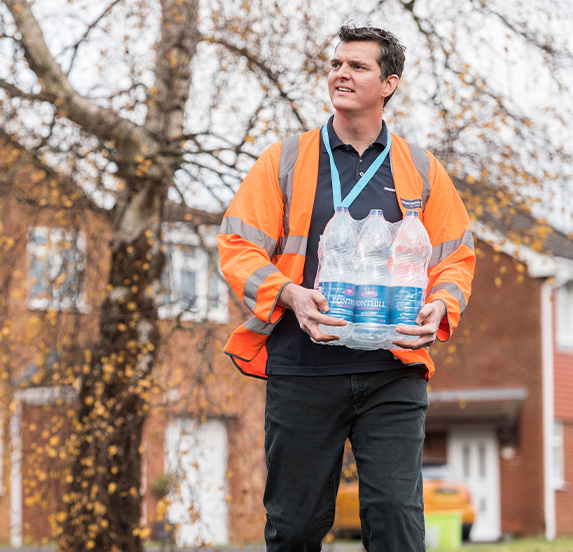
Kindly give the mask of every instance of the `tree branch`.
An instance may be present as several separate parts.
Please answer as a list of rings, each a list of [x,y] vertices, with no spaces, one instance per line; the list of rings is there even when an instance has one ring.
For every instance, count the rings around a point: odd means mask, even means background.
[[[38,94],[29,93],[24,91],[15,85],[10,83],[5,80],[0,78],[0,86],[10,97],[14,98],[16,97],[32,101],[46,101],[52,103],[55,98],[47,94],[42,93]]]
[[[185,105],[189,95],[189,87],[191,80],[191,61],[195,53],[200,37],[198,26],[198,0],[161,0],[163,14],[170,14],[169,17],[164,16],[161,27],[161,37],[158,44],[157,57],[155,71],[155,84],[148,102],[149,108],[147,113],[146,124],[151,132],[164,136],[169,140],[178,139],[183,134]]]
[[[59,172],[55,169],[42,161],[39,152],[39,148],[28,149],[13,136],[9,134],[4,130],[0,130],[0,143],[5,144],[10,143],[19,153],[18,161],[11,166],[9,171],[3,173],[0,180],[0,184],[9,189],[17,200],[23,203],[44,207],[49,207],[49,205],[40,205],[24,191],[14,184],[15,178],[21,169],[28,167],[35,167],[45,173],[46,179],[58,182],[62,190],[71,195],[81,195],[81,201],[80,205],[76,202],[69,206],[58,205],[58,209],[76,209],[81,206],[99,214],[109,216],[109,211],[99,206],[74,182],[72,178]]]
[[[66,116],[74,122],[101,139],[114,141],[125,157],[136,156],[142,149],[152,152],[156,149],[155,141],[139,126],[121,117],[111,109],[101,107],[79,94],[71,85],[68,79],[49,51],[41,30],[28,2],[24,0],[4,0],[22,37],[21,42],[26,60],[42,86],[43,91],[58,108],[60,115]]]
[[[237,46],[222,38],[211,37],[207,37],[203,39],[207,42],[220,45],[237,55],[246,59],[248,63],[262,72],[273,84],[278,91],[281,98],[288,102],[295,116],[302,128],[306,129],[308,126],[299,111],[294,101],[284,89],[280,82],[279,75],[275,73],[272,69],[246,48]]]
[[[72,56],[68,70],[66,74],[69,75],[73,67],[74,62],[77,55],[78,50],[80,46],[87,38],[90,33],[108,13],[112,10],[114,6],[121,2],[123,0],[114,0],[111,4],[106,7],[102,12],[87,28],[85,32],[81,38],[72,46],[73,52]]]

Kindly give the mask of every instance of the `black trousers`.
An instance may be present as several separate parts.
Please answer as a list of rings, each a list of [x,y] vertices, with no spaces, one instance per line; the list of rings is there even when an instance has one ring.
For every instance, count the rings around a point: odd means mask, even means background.
[[[267,383],[267,397],[265,421],[265,449],[268,472],[264,501],[267,512],[265,538],[269,552],[308,552],[321,550],[322,541],[334,522],[336,496],[340,480],[345,440],[349,438],[355,455],[359,479],[360,514],[364,547],[370,552],[424,552],[425,546],[421,468],[425,415],[428,404],[425,367],[405,367],[401,369],[359,374],[323,377],[287,376],[270,376]]]

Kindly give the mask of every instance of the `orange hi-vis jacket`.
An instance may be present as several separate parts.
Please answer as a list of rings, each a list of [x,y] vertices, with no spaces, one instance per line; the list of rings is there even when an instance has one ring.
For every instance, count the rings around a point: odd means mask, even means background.
[[[308,235],[317,185],[320,144],[320,129],[315,129],[273,144],[262,154],[246,177],[226,212],[218,234],[219,253],[221,268],[231,287],[255,315],[234,331],[224,350],[244,374],[266,379],[266,341],[283,314],[284,308],[277,304],[280,293],[287,283],[302,283]],[[430,238],[433,249],[428,271],[429,282],[425,301],[443,300],[447,308],[447,314],[441,322],[437,336],[442,341],[448,339],[457,325],[469,299],[475,263],[475,255],[469,218],[461,200],[443,166],[428,152],[392,134],[391,164],[398,201],[403,214],[409,210],[417,210]],[[407,365],[422,364],[427,367],[429,379],[435,370],[427,347],[417,350],[391,350],[395,357]]]

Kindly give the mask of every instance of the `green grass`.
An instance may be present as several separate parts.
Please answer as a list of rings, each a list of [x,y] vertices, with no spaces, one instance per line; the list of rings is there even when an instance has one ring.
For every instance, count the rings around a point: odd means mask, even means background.
[[[474,552],[573,552],[573,538],[560,538],[556,539],[551,543],[542,538],[528,538],[526,539],[518,539],[506,542],[493,544],[469,544],[462,547],[461,551]]]
[[[451,552],[573,552],[573,538],[560,538],[556,539],[552,542],[548,542],[542,538],[538,537],[534,538],[518,539],[500,543],[488,544],[465,544],[459,549]],[[351,541],[337,540],[332,548],[329,549],[328,545],[322,547],[325,552],[364,552],[359,540]],[[430,552],[442,552],[433,550]]]

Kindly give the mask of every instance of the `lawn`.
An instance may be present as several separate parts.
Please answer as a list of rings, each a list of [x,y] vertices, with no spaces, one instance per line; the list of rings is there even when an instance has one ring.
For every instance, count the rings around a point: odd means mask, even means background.
[[[526,539],[518,539],[500,543],[486,544],[465,544],[459,549],[451,552],[573,552],[573,538],[559,538],[552,542],[548,542],[542,538],[528,538]],[[322,547],[324,552],[365,552],[359,540],[349,541],[338,540],[334,543],[328,544]],[[431,552],[442,552],[433,549]]]
[[[573,552],[573,538],[562,538],[556,539],[551,543],[542,538],[529,538],[527,539],[521,539],[500,543],[483,545],[473,544],[464,545],[459,551],[476,552]]]

